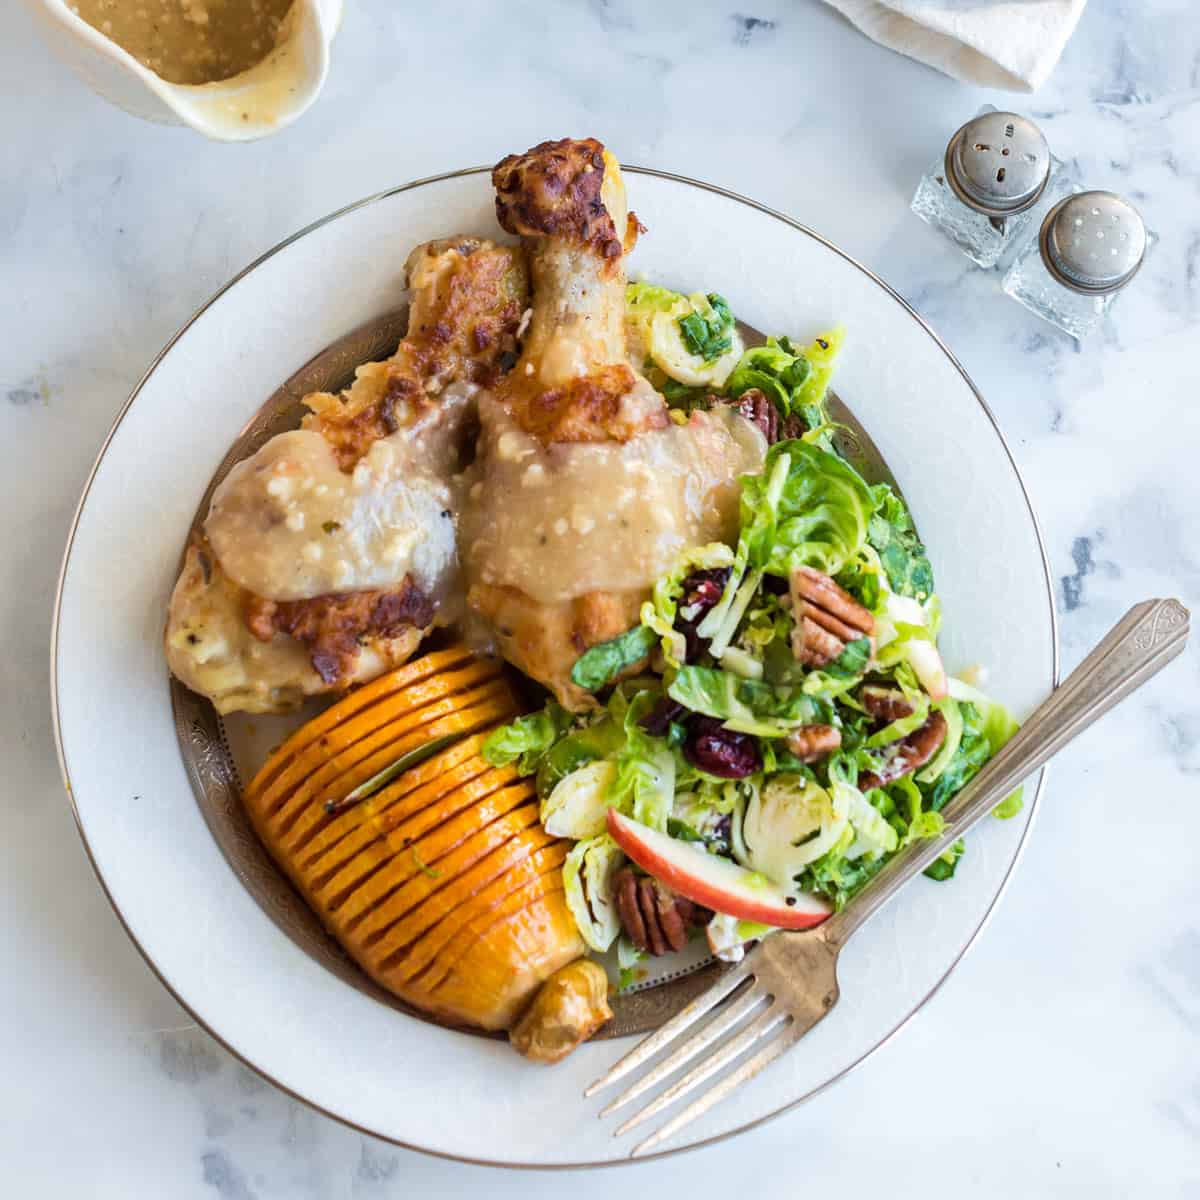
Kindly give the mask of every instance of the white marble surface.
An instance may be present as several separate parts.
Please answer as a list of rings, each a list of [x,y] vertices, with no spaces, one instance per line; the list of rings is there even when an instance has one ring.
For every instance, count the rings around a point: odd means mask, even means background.
[[[192,1025],[124,938],[87,865],[61,791],[48,716],[47,644],[58,557],[80,486],[116,410],[162,342],[226,277],[283,236],[345,202],[404,180],[494,158],[547,136],[594,132],[626,159],[714,180],[801,217],[895,284],[950,343],[998,413],[1039,508],[1058,587],[1064,662],[1069,667],[1132,601],[1166,593],[1200,603],[1200,556],[1195,547],[1200,419],[1200,35],[1193,0],[1093,0],[1051,83],[1018,105],[1038,117],[1059,155],[1076,158],[1085,180],[1131,194],[1162,241],[1104,330],[1082,350],[1019,308],[906,211],[914,181],[947,134],[991,94],[966,87],[872,45],[813,0],[758,0],[737,10],[700,0],[410,4],[362,0],[350,6],[325,97],[303,121],[274,140],[238,148],[207,144],[184,131],[141,124],[99,102],[45,53],[20,5],[0,13],[0,413],[3,804],[0,808],[1,1192],[26,1197],[330,1198],[516,1194],[566,1184],[580,1200],[630,1186],[715,1197],[750,1182],[756,1195],[1200,1196],[1200,652],[1195,650],[1060,760],[1018,878],[979,945],[907,1031],[829,1095],[737,1142],[626,1173],[534,1178],[441,1162],[385,1146],[323,1118],[259,1081]]]

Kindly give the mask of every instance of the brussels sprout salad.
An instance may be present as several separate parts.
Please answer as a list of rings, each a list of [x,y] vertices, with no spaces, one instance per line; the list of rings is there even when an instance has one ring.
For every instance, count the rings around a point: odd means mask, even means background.
[[[626,309],[650,378],[681,422],[694,407],[731,404],[762,430],[768,446],[761,474],[742,476],[738,540],[690,547],[655,585],[634,628],[581,654],[570,679],[596,699],[593,710],[574,714],[553,701],[493,733],[484,756],[535,777],[546,832],[575,841],[563,869],[569,906],[585,942],[598,953],[615,947],[627,983],[639,962],[706,935],[711,952],[731,960],[775,926],[802,927],[846,905],[900,848],[942,833],[944,807],[1017,728],[1010,714],[968,681],[947,676],[937,646],[941,610],[929,560],[904,501],[887,483],[869,484],[839,452],[824,401],[844,333],[833,329],[802,348],[783,336],[746,350],[726,301],[717,294],[686,296],[650,284],[630,284]],[[936,881],[952,878],[964,849],[960,841],[925,872]],[[1021,810],[1019,791],[995,810],[1003,818]]]

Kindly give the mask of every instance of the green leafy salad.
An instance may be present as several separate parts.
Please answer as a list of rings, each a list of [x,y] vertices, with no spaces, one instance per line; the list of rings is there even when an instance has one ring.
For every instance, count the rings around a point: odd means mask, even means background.
[[[936,644],[941,614],[931,565],[905,503],[887,483],[869,484],[839,452],[824,401],[843,331],[825,332],[803,349],[784,336],[744,350],[728,305],[718,294],[685,296],[647,284],[632,284],[626,301],[630,324],[641,334],[646,373],[682,422],[692,407],[731,403],[762,429],[770,445],[760,474],[742,476],[738,541],[691,546],[653,587],[635,628],[580,655],[571,680],[597,700],[594,710],[573,714],[553,701],[493,733],[484,757],[535,776],[546,831],[575,841],[564,870],[570,908],[587,944],[598,952],[617,946],[623,968],[662,949],[636,908],[637,879],[655,871],[613,835],[610,808],[681,864],[660,895],[680,894],[692,937],[706,931],[712,951],[729,958],[772,926],[711,903],[712,889],[687,887],[688,872],[711,855],[740,870],[741,890],[839,910],[902,848],[943,832],[943,809],[1017,728],[1007,711],[972,685],[946,675]],[[959,842],[925,873],[938,881],[953,877],[963,848]],[[1012,816],[1022,806],[1019,792],[998,807],[997,816]],[[633,914],[621,897],[622,886],[636,899]]]

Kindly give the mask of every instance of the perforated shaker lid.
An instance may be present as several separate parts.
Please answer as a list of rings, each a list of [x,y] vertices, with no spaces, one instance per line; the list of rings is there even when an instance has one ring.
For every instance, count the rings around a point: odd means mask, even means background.
[[[946,178],[959,198],[970,207],[989,216],[1001,217],[1022,212],[1036,203],[1045,187],[1050,171],[1050,151],[1046,140],[1038,127],[1028,119],[1012,112],[988,112],[975,117],[956,132],[948,143],[945,158]]]
[[[1145,225],[1138,211],[1123,197],[1107,191],[1088,191],[1069,196],[1050,210],[1042,224],[1040,242],[1042,258],[1051,274],[1069,289],[1088,294],[1105,294],[1120,289],[1135,275],[1143,260],[1147,242]]]

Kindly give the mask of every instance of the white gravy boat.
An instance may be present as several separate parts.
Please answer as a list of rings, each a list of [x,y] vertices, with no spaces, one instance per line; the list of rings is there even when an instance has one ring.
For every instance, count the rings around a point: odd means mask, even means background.
[[[75,14],[64,0],[28,0],[52,46],[96,92],[137,117],[163,122],[185,124],[209,137],[229,141],[250,141],[281,129],[299,117],[315,100],[327,76],[331,43],[340,21],[344,0],[295,0],[281,28],[278,45],[264,60],[248,70],[227,80],[199,85],[171,84],[152,71]]]

